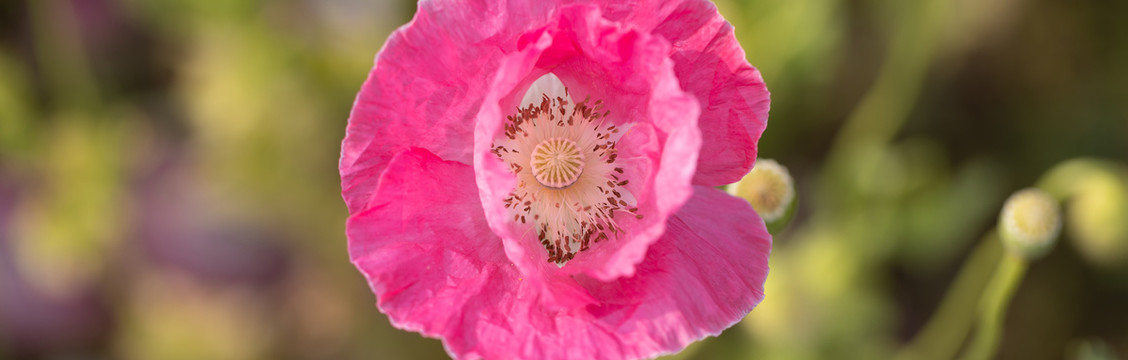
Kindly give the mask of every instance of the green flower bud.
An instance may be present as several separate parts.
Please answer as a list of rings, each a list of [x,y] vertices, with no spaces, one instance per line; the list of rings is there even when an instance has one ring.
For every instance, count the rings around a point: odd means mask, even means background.
[[[1062,200],[1068,225],[1066,231],[1081,255],[1095,264],[1112,268],[1128,261],[1128,169],[1121,163],[1097,159],[1080,158],[1063,162],[1052,169],[1039,181],[1039,186],[1058,198]]]
[[[761,158],[757,160],[755,167],[740,181],[729,186],[728,190],[730,194],[743,198],[748,201],[765,222],[769,231],[774,234],[783,229],[789,222],[795,210],[796,196],[794,183],[786,167],[773,160]]]
[[[1029,188],[1018,191],[1009,197],[1004,205],[999,220],[999,230],[1003,243],[1009,251],[1028,260],[1034,260],[1046,254],[1054,245],[1060,233],[1062,224],[1060,208],[1056,200],[1047,193],[1041,190],[1033,188]]]

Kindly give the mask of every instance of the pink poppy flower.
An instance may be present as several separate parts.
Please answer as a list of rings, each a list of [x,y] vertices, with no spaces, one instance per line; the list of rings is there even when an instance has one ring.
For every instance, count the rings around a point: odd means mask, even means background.
[[[757,70],[747,63],[730,26],[708,1],[422,1],[412,21],[389,37],[355,102],[341,150],[342,193],[351,214],[347,224],[350,256],[377,296],[377,305],[396,327],[441,339],[448,353],[458,358],[639,358],[673,352],[700,338],[717,334],[738,321],[762,300],[772,238],[749,204],[712,187],[737,181],[754,165],[757,141],[766,124],[770,96]]]

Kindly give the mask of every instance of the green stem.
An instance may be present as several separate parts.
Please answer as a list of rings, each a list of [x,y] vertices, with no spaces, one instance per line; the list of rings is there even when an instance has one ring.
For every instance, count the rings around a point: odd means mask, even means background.
[[[1002,334],[1002,326],[1010,301],[1023,278],[1028,265],[1027,261],[1016,255],[1006,253],[982,297],[979,306],[980,312],[975,335],[965,355],[964,359],[977,360],[993,358],[998,349]]]
[[[98,91],[90,65],[89,60],[82,48],[82,42],[73,8],[69,2],[44,0],[31,2],[28,10],[32,25],[35,52],[39,65],[42,69],[49,91],[58,103],[58,107],[76,110],[95,110],[100,103]]]
[[[996,231],[992,229],[980,242],[966,261],[936,311],[918,334],[898,355],[898,359],[950,359],[954,357],[972,327],[976,303],[987,283],[988,274],[997,267],[1002,247]]]
[[[948,2],[932,0],[909,3],[893,36],[882,67],[873,85],[847,120],[834,142],[829,163],[849,168],[853,161],[866,146],[876,145],[883,146],[893,138],[902,126],[913,106],[923,85],[923,80],[936,52],[941,35]]]

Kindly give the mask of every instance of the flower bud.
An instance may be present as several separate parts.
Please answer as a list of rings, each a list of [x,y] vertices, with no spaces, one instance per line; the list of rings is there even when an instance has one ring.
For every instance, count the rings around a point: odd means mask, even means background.
[[[740,181],[729,186],[729,193],[749,201],[753,207],[765,222],[769,231],[774,234],[783,229],[787,225],[795,210],[796,196],[794,183],[786,167],[773,160],[761,158],[757,160],[755,167]]]
[[[1124,264],[1128,257],[1128,168],[1122,163],[1098,159],[1078,158],[1061,163],[1049,171],[1037,185],[1063,201],[1066,220],[1069,224],[1066,230],[1077,249],[1086,259],[1099,266],[1114,267]]]
[[[1044,191],[1032,187],[1018,191],[1009,197],[1003,207],[999,221],[999,230],[1003,243],[1009,251],[1028,260],[1034,260],[1046,254],[1054,245],[1061,229],[1061,212],[1057,201]]]
[[[1067,204],[1067,217],[1070,223],[1069,233],[1082,255],[1100,265],[1110,266],[1128,260],[1128,182],[1112,173],[1101,173],[1087,178]]]

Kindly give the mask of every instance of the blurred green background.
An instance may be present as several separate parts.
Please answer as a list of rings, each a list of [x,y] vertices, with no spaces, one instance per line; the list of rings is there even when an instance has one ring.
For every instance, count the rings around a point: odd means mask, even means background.
[[[7,0],[0,3],[0,358],[253,359],[288,358],[444,358],[440,342],[391,328],[346,253],[337,161],[350,105],[385,38],[414,14],[414,2],[349,0],[209,1],[179,0]],[[1111,160],[1114,175],[1083,189],[1102,189],[1078,211],[1067,198],[1065,230],[1057,248],[1029,268],[1006,315],[999,357],[1022,359],[1128,356],[1128,181],[1122,172],[1128,153],[1128,0],[827,0],[721,1],[717,3],[773,93],[769,126],[760,143],[760,155],[790,166],[801,199],[793,225],[775,237],[766,301],[745,320],[722,335],[690,346],[679,358],[864,359],[925,356],[948,357],[943,351],[906,352],[938,307],[962,267],[972,289],[982,288],[1000,251],[989,237],[1004,199],[1015,190],[1034,185],[1069,158],[1092,157]],[[959,347],[969,330],[958,326],[937,333],[929,343]],[[953,319],[971,316],[977,291],[970,299],[953,297]],[[984,253],[983,266],[964,262]]]

